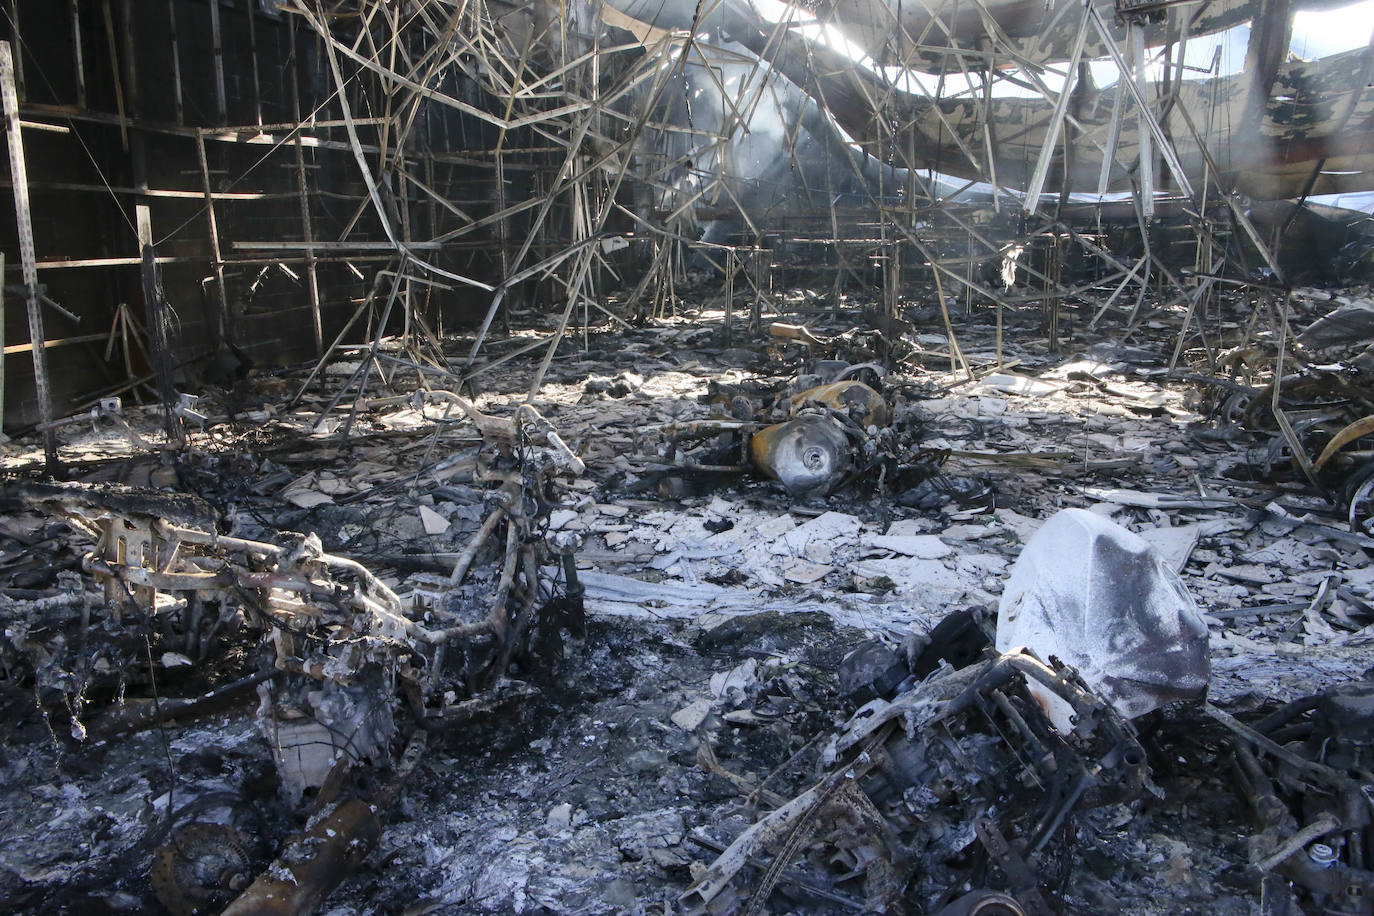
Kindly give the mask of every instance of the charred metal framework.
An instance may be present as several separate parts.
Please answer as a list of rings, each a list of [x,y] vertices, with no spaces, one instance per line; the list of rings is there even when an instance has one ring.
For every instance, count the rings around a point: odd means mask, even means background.
[[[92,543],[81,568],[103,585],[107,618],[118,638],[137,640],[141,630],[150,661],[152,638],[190,665],[210,665],[226,640],[242,647],[257,670],[194,699],[126,703],[92,720],[90,733],[100,739],[168,723],[226,697],[258,688],[257,718],[285,795],[297,804],[308,790],[316,795],[321,817],[251,886],[248,843],[229,825],[192,822],[180,826],[157,854],[151,878],[160,900],[172,912],[308,913],[374,848],[381,831],[378,813],[396,798],[432,734],[528,701],[541,691],[511,676],[512,666],[544,674],[562,657],[564,635],[584,636],[583,595],[573,555],[579,544],[575,534],[548,532],[553,477],[580,474],[584,468],[545,420],[527,405],[512,419],[486,416],[451,392],[421,392],[415,402],[429,398],[462,407],[486,438],[472,477],[486,488],[486,519],[464,547],[448,577],[416,580],[403,597],[359,561],[325,552],[318,535],[282,532],[269,541],[226,535],[213,508],[195,496],[148,490],[45,483],[23,484],[12,494],[36,509],[61,518]],[[386,776],[385,786],[362,797],[339,795],[350,771],[370,769]],[[87,739],[80,697],[73,706],[73,738]],[[477,571],[474,561],[493,552],[496,563]],[[83,630],[90,622],[90,603],[83,605]],[[81,680],[76,670],[56,676]]]
[[[860,708],[823,752],[831,765],[821,781],[772,810],[743,832],[680,898],[686,913],[760,912],[784,868],[794,856],[843,876],[836,884],[862,891],[850,898],[856,909],[881,912],[896,905],[911,883],[930,913],[945,914],[988,912],[1047,916],[1054,911],[1037,889],[1035,875],[1074,809],[1128,800],[1140,794],[1149,780],[1144,753],[1129,725],[1071,674],[1048,666],[1026,653],[1013,653],[960,668],[944,667],[937,675],[889,699],[879,698]],[[958,837],[979,843],[1017,897],[1003,909],[972,907],[970,898],[986,899],[987,891],[959,892],[979,880],[943,863],[957,853]],[[1034,684],[1073,706],[1079,722],[1071,734],[1059,735],[1028,688]],[[768,861],[759,878],[735,880],[751,862]],[[1006,838],[1012,820],[1034,825],[1029,836]]]
[[[1341,450],[1374,435],[1374,396],[1337,371],[1287,366],[1289,279],[1277,251],[1313,193],[1369,188],[1374,45],[1312,62],[1287,59],[1295,0],[1223,0],[1215,3],[986,0],[767,2],[760,0],[402,0],[6,0],[0,72],[14,222],[3,239],[0,399],[9,432],[40,430],[49,471],[61,462],[58,431],[70,422],[115,422],[139,451],[186,451],[185,426],[206,423],[189,388],[231,386],[253,368],[309,360],[290,406],[320,395],[314,431],[349,438],[358,412],[383,404],[464,415],[481,436],[482,524],[445,576],[400,595],[359,562],[325,552],[317,536],[231,537],[195,499],[36,485],[22,495],[90,537],[84,571],[102,581],[112,615],[131,614],[194,662],[226,627],[260,638],[264,669],[182,702],[126,705],[96,726],[105,735],[164,722],[228,692],[259,690],[259,720],[288,794],[320,789],[320,815],[250,887],[236,834],[199,827],[173,836],[154,866],[165,904],[189,913],[235,901],[226,912],[309,911],[378,841],[377,809],[395,798],[430,733],[529,697],[533,689],[507,679],[513,659],[536,665],[583,625],[573,537],[550,533],[553,479],[586,470],[534,402],[561,347],[592,329],[676,314],[689,273],[710,272],[726,345],[742,332],[823,356],[838,345],[791,321],[851,309],[856,286],[880,306],[864,316],[876,337],[845,349],[865,357],[814,379],[768,416],[749,397],[722,392],[723,418],[655,427],[666,464],[683,471],[761,470],[795,494],[824,493],[863,474],[938,464],[943,457],[903,451],[888,427],[893,405],[857,377],[881,379],[901,344],[912,289],[929,287],[952,370],[968,379],[1001,368],[1003,310],[1038,307],[1053,352],[1067,303],[1120,323],[1123,338],[1149,318],[1177,328],[1167,370],[1200,369],[1250,425],[1272,429],[1272,459],[1290,458],[1317,488],[1343,480],[1350,526],[1369,534],[1374,463],[1352,475]],[[742,833],[682,896],[688,910],[758,912],[797,856],[838,872],[871,910],[914,890],[940,912],[1049,912],[1034,871],[1077,807],[1133,798],[1149,781],[1133,727],[1059,662],[1014,652],[952,668],[865,707],[830,747],[823,775]],[[1255,858],[1324,899],[1369,896],[1368,734],[1343,732],[1341,699],[1321,698],[1303,754],[1212,709],[1236,737],[1235,764],[1260,826]],[[1018,899],[993,891],[953,900],[966,875],[916,872],[936,788],[962,803],[960,827]],[[534,353],[513,417],[486,415],[469,398],[488,371]],[[1240,289],[1251,317],[1229,355],[1202,328],[1219,288]],[[1243,70],[1192,63],[1188,43],[1249,24]],[[1278,341],[1267,386],[1222,380],[1264,324]],[[997,313],[996,355],[980,362],[964,353],[958,327],[978,309]],[[335,771],[379,763],[392,778],[366,801],[330,793]],[[121,396],[161,404],[163,429],[147,439],[122,420]],[[1061,736],[1036,699],[1041,688],[1075,710],[1076,729]],[[1309,864],[1314,840],[1343,836],[1346,860],[1337,870]],[[830,292],[798,308],[781,291],[800,275]],[[1341,410],[1298,411],[1339,388]],[[759,867],[752,891],[735,877]]]
[[[225,627],[267,633],[275,670],[346,692],[361,684],[384,697],[401,696],[419,725],[428,729],[464,719],[494,702],[488,692],[502,681],[513,659],[556,649],[561,630],[582,631],[581,590],[571,558],[577,539],[567,534],[544,537],[551,505],[546,492],[551,477],[582,470],[555,433],[524,422],[489,418],[473,413],[492,424],[491,450],[477,476],[490,487],[489,515],[456,561],[448,580],[401,597],[358,561],[325,553],[317,536],[284,533],[275,544],[222,534],[212,508],[192,496],[135,490],[86,489],[78,485],[27,484],[18,495],[33,506],[63,517],[95,543],[81,566],[104,584],[107,602],[117,623],[125,612],[158,622],[194,661]],[[351,734],[322,727],[310,739],[328,748],[318,766],[293,759],[299,789],[320,785],[335,754],[382,762],[394,727],[389,706],[374,710],[369,699],[347,700]],[[492,539],[502,543],[496,585],[467,581],[475,558]],[[302,742],[274,743],[279,760]],[[316,722],[327,718],[317,693],[312,697]],[[535,435],[552,443],[547,449],[533,445]],[[272,725],[274,739],[285,728]]]
[[[528,389],[537,392],[560,341],[582,327],[676,309],[675,287],[693,262],[718,272],[728,334],[735,308],[748,309],[755,334],[776,305],[774,284],[799,268],[833,274],[833,310],[853,283],[881,289],[889,316],[900,310],[903,280],[933,278],[954,363],[971,372],[956,340],[961,311],[1039,305],[1053,341],[1064,302],[1099,302],[1093,319],[1183,313],[1173,365],[1194,341],[1216,360],[1199,328],[1217,288],[1269,272],[1260,297],[1282,297],[1283,272],[1272,251],[1295,209],[1264,230],[1248,214],[1248,197],[1287,198],[1369,185],[1364,165],[1370,53],[1358,50],[1312,62],[1284,59],[1296,4],[1238,0],[1218,5],[1057,2],[1030,14],[1017,3],[853,4],[576,2],[237,0],[172,0],[155,15],[133,3],[59,4],[9,0],[10,65],[4,70],[17,242],[8,262],[13,307],[24,301],[28,321],[7,321],[10,430],[39,422],[55,460],[54,418],[121,393],[171,403],[177,388],[312,354],[323,363],[360,339],[374,344],[347,392],[398,366],[375,342],[399,333],[409,364],[459,390],[492,363],[483,350],[494,323],[504,329],[530,306],[553,317],[554,331]],[[1232,77],[1190,62],[1188,43],[1251,24],[1245,70]],[[435,356],[436,338],[475,324],[466,361],[456,370]],[[790,164],[792,179],[767,193],[750,158]],[[1126,191],[1126,201],[1085,206],[1070,194]],[[75,224],[52,216],[54,200],[97,214]],[[1181,260],[1167,225],[1187,227],[1195,251]],[[986,266],[1000,263],[1008,285],[993,284]]]

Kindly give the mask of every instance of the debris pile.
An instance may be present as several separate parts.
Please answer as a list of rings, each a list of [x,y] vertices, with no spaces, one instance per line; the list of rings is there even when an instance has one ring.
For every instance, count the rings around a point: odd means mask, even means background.
[[[754,912],[760,909],[796,857],[803,863],[794,881],[804,901],[816,886],[846,901],[853,911],[885,911],[905,907],[933,913],[962,913],[975,902],[1000,897],[1011,912],[1041,914],[1055,912],[1041,893],[1043,863],[1063,858],[1061,831],[1077,808],[1133,800],[1148,779],[1145,755],[1128,723],[1070,673],[1047,666],[1029,654],[1015,652],[957,669],[949,665],[925,680],[864,704],[821,752],[830,770],[820,781],[759,819],[739,836],[711,866],[700,872],[682,898],[686,912]],[[1032,684],[1073,710],[1074,726],[1068,733],[1053,727]],[[740,871],[753,862],[762,873],[736,882]]]
[[[56,699],[70,714],[70,734],[77,746],[194,717],[256,687],[258,728],[270,750],[282,799],[297,806],[308,791],[317,814],[299,849],[249,887],[250,842],[231,824],[193,820],[178,824],[154,858],[153,884],[164,907],[179,913],[218,911],[239,891],[243,894],[226,912],[281,912],[309,912],[375,846],[381,830],[376,812],[391,802],[418,761],[427,737],[538,696],[538,688],[509,676],[517,668],[547,679],[568,634],[584,635],[585,621],[572,534],[545,535],[558,502],[552,479],[585,470],[545,418],[526,405],[511,419],[484,415],[463,398],[433,390],[413,399],[417,410],[434,401],[461,407],[482,436],[471,467],[471,505],[486,516],[458,553],[449,576],[412,576],[405,599],[361,562],[325,552],[319,534],[281,531],[262,541],[225,532],[231,523],[198,496],[107,484],[21,483],[11,493],[22,505],[64,520],[77,538],[93,545],[79,563],[100,586],[103,600],[97,603],[78,580],[68,582],[69,594],[11,602],[6,612],[11,680],[34,679],[41,709]],[[200,668],[210,690],[181,700],[158,693],[163,671]],[[359,799],[350,771],[370,769],[390,776],[390,786]],[[124,694],[130,684],[146,683],[154,694],[145,700]],[[253,672],[219,684],[211,673],[225,669]],[[92,713],[86,707],[113,691],[115,703]],[[300,505],[298,480],[284,490],[286,501]],[[431,517],[450,523],[423,505],[419,520],[428,531]]]
[[[1046,341],[1009,343],[998,366],[989,324],[964,334],[970,374],[919,333],[890,365],[856,363],[867,350],[816,356],[794,334],[726,347],[699,319],[682,316],[561,345],[536,398],[512,398],[532,364],[513,358],[487,372],[485,394],[371,380],[351,403],[306,385],[251,383],[233,397],[206,391],[184,449],[161,438],[157,409],[126,409],[128,428],[70,424],[61,433],[75,483],[39,479],[34,441],[6,447],[17,480],[6,489],[3,665],[11,735],[3,764],[16,828],[0,848],[4,899],[15,912],[41,911],[43,899],[126,911],[223,912],[366,912],[404,908],[605,913],[623,910],[986,913],[1245,911],[1281,898],[1295,912],[1359,912],[1368,862],[1366,673],[1374,582],[1366,573],[1369,539],[1296,470],[1260,477],[1247,471],[1275,434],[1206,413],[1209,384],[1167,376],[1166,353],[1086,337],[1074,355],[1050,355]],[[844,341],[844,327],[812,319],[815,340]],[[326,380],[357,371],[346,362],[320,370]],[[70,852],[92,834],[102,837],[79,861]]]
[[[7,2],[0,70],[15,231],[0,318],[3,489],[0,504],[0,911],[19,913],[691,913],[1154,914],[1374,916],[1374,571],[1374,296],[1369,217],[1316,199],[1374,184],[1374,45],[1329,23],[1363,16],[1325,3],[911,2],[288,0],[67,3]]]

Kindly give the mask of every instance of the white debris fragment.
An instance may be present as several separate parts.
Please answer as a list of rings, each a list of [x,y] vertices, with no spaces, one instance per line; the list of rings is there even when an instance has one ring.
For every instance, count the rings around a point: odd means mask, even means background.
[[[956,524],[948,527],[941,531],[939,537],[943,540],[949,540],[964,541],[975,540],[1004,533],[1005,529],[996,524]],[[889,534],[893,533],[890,528]]]
[[[550,513],[549,522],[549,530],[554,531],[560,530],[568,526],[579,518],[579,514],[575,510],[567,509],[555,509]]]
[[[287,501],[300,508],[312,508],[320,505],[333,503],[333,499],[329,495],[315,490],[299,489],[285,491],[282,495]]]
[[[678,710],[670,716],[670,721],[677,727],[687,731],[694,731],[706,718],[710,714],[712,707],[712,701],[703,697]]]
[[[934,523],[925,519],[899,519],[892,522],[885,533],[889,536],[914,536],[925,535],[931,531]]]
[[[754,529],[756,537],[762,540],[770,541],[797,527],[794,519],[787,513],[758,524]]]
[[[1139,532],[1140,537],[1156,549],[1164,560],[1175,573],[1182,573],[1197,545],[1201,531],[1200,524],[1175,527],[1162,527],[1150,529]]]
[[[1000,576],[1004,574],[1009,564],[1008,560],[1000,555],[987,553],[960,554],[955,561],[955,568],[962,574],[969,577],[991,575]]]
[[[1043,381],[1011,373],[996,373],[988,376],[968,389],[970,393],[985,394],[1008,394],[1031,397],[1037,397],[1053,394],[1063,390],[1066,385]]]
[[[333,496],[348,493],[351,489],[347,482],[331,473],[322,471],[318,475],[317,481],[318,487],[323,493]]]
[[[834,567],[826,564],[815,563],[805,559],[798,558],[790,562],[784,570],[783,575],[786,580],[799,584],[811,584],[821,580],[827,575],[834,571]]]
[[[1103,379],[1118,373],[1117,368],[1107,363],[1088,357],[1083,357],[1053,368],[1041,374],[1041,379],[1069,380],[1075,378],[1090,378],[1096,380]]]
[[[430,535],[439,535],[445,533],[450,527],[449,520],[428,506],[419,505],[419,514],[426,533]]]
[[[855,575],[865,579],[887,578],[893,582],[900,593],[908,594],[918,592],[937,595],[944,591],[946,600],[950,600],[978,587],[976,580],[970,581],[947,567],[939,560],[927,560],[903,557],[882,559],[870,559],[851,564],[849,568]]]
[[[849,544],[857,546],[856,541],[863,523],[855,516],[837,512],[826,512],[787,532],[777,539],[772,548],[772,553],[796,556],[804,555],[816,562],[827,562],[837,548]],[[807,553],[807,547],[815,547],[813,551]]]
[[[573,813],[573,805],[565,802],[554,806],[550,809],[546,817],[546,826],[553,831],[560,831],[570,827]]]
[[[1022,515],[1010,509],[999,508],[993,511],[998,521],[1011,530],[1021,542],[1029,541],[1045,521]]]
[[[889,535],[870,535],[863,540],[864,546],[881,550],[885,550],[920,559],[938,559],[950,555],[954,550],[935,535]]]
[[[731,502],[719,496],[714,496],[706,508],[706,513],[723,518],[733,518],[737,516],[738,512],[737,507]]]
[[[742,689],[757,680],[757,672],[758,664],[756,660],[751,658],[742,664],[731,669],[727,672],[718,672],[711,677],[710,684],[710,689],[713,695],[718,698],[726,697],[729,691],[733,689]]]
[[[1195,494],[1183,494],[1164,492],[1152,493],[1121,488],[1086,486],[1080,488],[1080,492],[1091,499],[1113,503],[1122,506],[1162,509],[1193,509],[1228,508],[1235,506],[1235,501],[1225,497],[1202,497]]]

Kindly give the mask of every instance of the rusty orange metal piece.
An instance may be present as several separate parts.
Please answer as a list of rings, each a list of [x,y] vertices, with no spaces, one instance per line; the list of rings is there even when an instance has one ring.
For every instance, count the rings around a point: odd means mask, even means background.
[[[795,416],[798,411],[808,406],[821,406],[842,412],[866,429],[871,426],[886,427],[891,421],[891,410],[882,395],[866,384],[853,380],[842,380],[803,391],[792,397],[790,413]]]

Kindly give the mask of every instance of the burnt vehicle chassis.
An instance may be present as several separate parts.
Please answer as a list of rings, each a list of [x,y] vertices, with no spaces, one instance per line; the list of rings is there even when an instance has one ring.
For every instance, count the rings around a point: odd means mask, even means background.
[[[862,911],[1044,916],[1056,911],[1053,870],[1064,853],[1073,812],[1089,807],[1135,799],[1150,785],[1146,756],[1131,725],[1084,684],[1071,669],[1019,652],[986,657],[960,668],[944,665],[923,680],[913,676],[861,707],[821,753],[825,771],[819,780],[745,829],[710,866],[700,871],[680,901],[689,913],[760,913],[773,892],[801,882]],[[1031,685],[1058,695],[1074,709],[1072,732],[1056,732]]]
[[[229,535],[211,505],[192,495],[112,486],[42,483],[17,484],[10,494],[32,508],[60,518],[92,543],[80,566],[104,587],[103,614],[75,575],[37,618],[31,605],[10,623],[7,668],[30,670],[41,702],[71,714],[71,736],[77,745],[190,717],[257,688],[257,729],[268,743],[283,800],[312,814],[305,831],[288,842],[274,866],[249,883],[262,858],[232,824],[196,819],[196,787],[182,789],[182,809],[167,812],[151,876],[159,898],[171,912],[310,912],[376,845],[382,833],[378,813],[395,800],[430,740],[479,717],[529,701],[541,692],[534,684],[562,657],[565,636],[584,634],[583,591],[576,574],[577,538],[548,532],[556,475],[582,471],[563,443],[537,448],[532,438],[557,439],[533,417],[510,420],[480,416],[487,445],[479,456],[473,480],[485,488],[484,521],[461,551],[450,574],[399,595],[363,563],[326,552],[318,535],[286,532],[261,540]],[[195,666],[213,689],[185,699],[159,695],[160,668]],[[124,685],[141,681],[145,669],[155,695],[150,699],[125,698]],[[117,701],[100,709],[91,697],[108,693]]]

